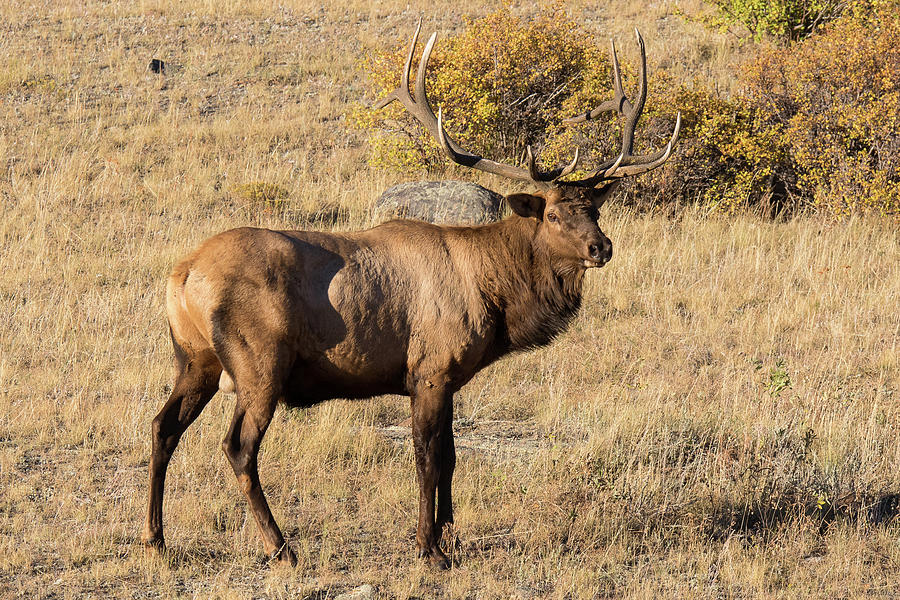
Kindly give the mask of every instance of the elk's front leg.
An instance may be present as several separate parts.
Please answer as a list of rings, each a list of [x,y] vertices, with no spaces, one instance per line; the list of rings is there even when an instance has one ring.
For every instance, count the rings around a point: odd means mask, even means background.
[[[452,468],[447,459],[447,436],[452,436],[452,395],[442,386],[426,380],[411,396],[412,430],[419,491],[419,511],[416,538],[420,556],[442,569],[449,568],[450,562],[439,547],[440,531],[435,527],[435,499],[438,482],[444,483],[452,474]],[[450,506],[449,497],[445,498],[442,492],[442,506],[445,502]],[[449,495],[449,486],[443,487]]]
[[[436,536],[441,537],[445,526],[453,523],[452,478],[456,463],[456,457],[452,426],[452,396],[447,401],[450,406],[448,418],[444,422],[444,432],[442,438],[443,446],[441,452],[440,467],[440,473],[438,481],[437,499]]]

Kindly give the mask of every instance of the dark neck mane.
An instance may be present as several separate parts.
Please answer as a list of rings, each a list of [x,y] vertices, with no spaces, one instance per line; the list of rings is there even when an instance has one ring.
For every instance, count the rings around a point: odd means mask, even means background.
[[[576,263],[555,261],[539,238],[539,225],[536,220],[512,216],[498,223],[471,229],[474,240],[484,252],[484,279],[481,284],[482,294],[490,306],[496,310],[499,318],[496,345],[498,355],[513,351],[544,346],[567,328],[581,306],[584,269]]]

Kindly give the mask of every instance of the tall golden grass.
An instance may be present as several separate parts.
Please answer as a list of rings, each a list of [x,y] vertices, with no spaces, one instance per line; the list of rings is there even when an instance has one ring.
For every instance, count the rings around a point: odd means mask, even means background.
[[[0,10],[0,467],[0,597],[328,597],[369,582],[379,597],[521,598],[666,597],[888,597],[897,589],[899,552],[896,495],[900,490],[900,348],[900,241],[895,224],[869,220],[771,222],[747,214],[728,219],[689,211],[674,219],[605,207],[600,223],[615,245],[613,263],[588,278],[584,307],[571,330],[548,349],[509,358],[481,374],[457,396],[456,415],[461,451],[455,486],[459,568],[438,575],[413,557],[415,489],[410,443],[384,433],[409,415],[405,400],[335,401],[304,411],[279,411],[263,446],[260,473],[277,517],[302,561],[297,570],[271,569],[220,447],[233,399],[218,395],[183,439],[171,463],[165,506],[168,558],[147,557],[137,543],[145,507],[150,422],[171,386],[171,355],[162,306],[163,281],[173,262],[205,237],[233,226],[345,229],[371,226],[371,202],[396,179],[365,167],[366,144],[343,120],[364,89],[355,63],[374,46],[405,40],[420,12],[434,29],[451,32],[467,17],[494,11],[500,2],[436,4],[354,0],[338,8],[303,2],[148,1],[124,4],[95,2],[7,2]],[[744,49],[673,16],[675,5],[579,2],[568,9],[601,34],[641,28],[654,56],[691,72],[703,68],[728,88],[728,67]],[[146,70],[151,57],[170,63],[163,77]],[[482,178],[480,182],[509,192],[508,183]]]

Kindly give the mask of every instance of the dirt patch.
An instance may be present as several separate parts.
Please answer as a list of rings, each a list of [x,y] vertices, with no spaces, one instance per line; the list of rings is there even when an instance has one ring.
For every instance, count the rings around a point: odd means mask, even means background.
[[[551,446],[551,441],[534,423],[500,420],[481,420],[459,419],[454,421],[454,438],[457,455],[476,454],[487,455],[499,461],[511,460],[522,461],[539,449]],[[404,444],[411,440],[410,419],[399,424],[375,428],[379,433],[396,444]]]

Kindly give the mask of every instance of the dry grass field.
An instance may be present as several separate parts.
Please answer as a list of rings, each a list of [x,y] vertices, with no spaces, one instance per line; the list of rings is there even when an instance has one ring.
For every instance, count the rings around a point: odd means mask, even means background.
[[[588,275],[583,309],[571,330],[547,349],[506,359],[483,372],[457,396],[455,416],[460,456],[455,479],[458,568],[434,573],[414,558],[416,489],[405,398],[335,401],[305,411],[278,411],[263,444],[260,473],[274,511],[301,562],[295,571],[270,565],[220,445],[234,400],[219,393],[183,439],[169,469],[165,507],[168,557],[146,556],[138,541],[145,513],[150,424],[172,385],[172,356],[162,305],[165,276],[175,261],[205,237],[234,226],[343,229],[372,226],[371,202],[398,177],[368,168],[364,138],[350,127],[345,115],[366,98],[358,60],[373,48],[406,40],[419,16],[445,36],[501,3],[348,0],[340,8],[299,0],[278,3],[223,0],[9,1],[0,8],[0,598],[331,598],[366,583],[384,598],[855,598],[892,597],[900,593],[900,315],[900,237],[896,222],[857,220],[834,223],[809,218],[776,222],[745,214],[728,219],[688,210],[674,219],[605,206],[600,223],[616,248],[611,265]],[[746,48],[676,17],[675,10],[701,11],[697,3],[576,2],[567,3],[572,15],[603,37],[642,27],[651,59],[687,77],[702,71],[728,88],[733,65]],[[151,57],[169,63],[163,76],[147,70]],[[507,193],[510,184],[484,176],[479,182]],[[266,197],[262,183],[277,186],[283,197]]]

